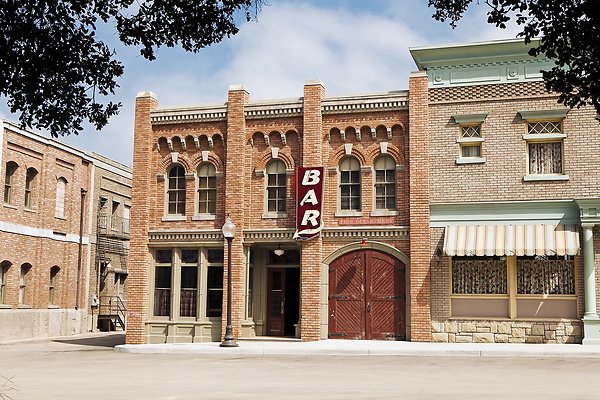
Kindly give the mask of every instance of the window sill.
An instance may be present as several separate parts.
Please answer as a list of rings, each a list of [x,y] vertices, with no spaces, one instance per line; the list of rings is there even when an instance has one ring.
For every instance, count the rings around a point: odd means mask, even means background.
[[[269,212],[261,214],[262,219],[270,219],[287,218],[288,215],[287,212]]]
[[[164,222],[175,221],[184,221],[186,220],[186,216],[184,215],[164,215],[161,220]]]
[[[569,180],[569,175],[555,174],[528,174],[523,177],[523,181],[527,182],[546,181],[565,181]]]
[[[361,211],[349,210],[344,210],[342,211],[338,211],[335,213],[335,217],[342,217],[340,218],[349,217],[362,217],[362,213]]]
[[[399,212],[395,210],[375,210],[370,213],[371,218],[372,217],[385,216],[395,216],[399,215]]]
[[[192,217],[192,221],[199,221],[212,220],[216,220],[216,215],[212,214],[197,214],[193,216]]]
[[[15,210],[19,208],[15,206],[7,203],[5,203],[4,202],[3,207],[11,209],[15,209]]]
[[[0,309],[12,309],[12,306],[7,304],[0,304]]]
[[[32,309],[33,307],[31,305],[19,304],[17,307],[17,309]]]
[[[486,158],[484,157],[461,157],[455,160],[455,161],[457,165],[474,164],[481,164],[486,163]]]
[[[50,304],[48,305],[48,309],[59,309],[60,307],[56,305]]]
[[[64,216],[58,216],[56,214],[54,218],[60,220],[65,221],[68,219]]]
[[[31,213],[37,213],[37,210],[29,208],[24,208],[23,211]]]

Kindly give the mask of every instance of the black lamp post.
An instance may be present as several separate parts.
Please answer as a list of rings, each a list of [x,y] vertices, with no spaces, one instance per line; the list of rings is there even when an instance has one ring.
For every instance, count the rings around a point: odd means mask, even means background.
[[[238,347],[238,345],[234,339],[232,330],[231,303],[232,296],[231,273],[231,246],[235,235],[236,225],[232,222],[230,217],[227,218],[222,228],[222,232],[228,243],[227,286],[227,324],[224,339],[220,345],[220,347]]]

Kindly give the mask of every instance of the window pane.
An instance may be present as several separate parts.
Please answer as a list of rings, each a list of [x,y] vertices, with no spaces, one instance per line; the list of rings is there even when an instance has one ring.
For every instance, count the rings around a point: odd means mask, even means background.
[[[156,250],[156,263],[167,264],[171,264],[172,260],[172,250],[170,249],[158,249],[160,250]]]
[[[507,283],[506,260],[492,257],[452,257],[452,294],[507,294]]]
[[[182,249],[182,263],[187,264],[197,264],[198,260],[198,250],[196,249]]]
[[[171,288],[171,267],[166,267],[160,266],[156,268],[155,285],[156,288]]]
[[[352,198],[351,201],[351,206],[353,210],[360,210],[360,199],[358,198]]]
[[[220,317],[222,313],[223,289],[223,267],[209,267],[207,273],[207,308],[206,313],[208,317]]]
[[[224,250],[221,248],[217,249],[208,249],[207,252],[207,258],[209,263],[223,263],[224,261]]]
[[[546,295],[551,294],[570,295],[575,294],[575,285],[574,262],[572,257],[567,258],[554,256],[539,256],[535,257],[517,257],[517,294],[541,294]]]

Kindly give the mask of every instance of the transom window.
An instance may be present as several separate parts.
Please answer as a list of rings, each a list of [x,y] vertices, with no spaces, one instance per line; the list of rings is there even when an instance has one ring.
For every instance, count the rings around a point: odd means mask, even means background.
[[[357,159],[353,157],[346,157],[340,161],[339,167],[340,181],[339,185],[340,205],[340,211],[349,210],[360,211],[361,207],[361,196],[360,173],[360,165]]]
[[[267,177],[267,212],[286,212],[286,197],[287,181],[285,164],[279,160],[273,160],[268,164],[266,169]]]
[[[185,178],[185,172],[182,166],[176,165],[169,170],[168,175],[167,204],[167,210],[168,214],[177,215],[185,215],[185,199],[186,195]]]
[[[33,204],[33,190],[36,176],[38,175],[36,168],[28,168],[26,172],[25,192],[24,205],[27,208],[32,208]]]
[[[216,214],[216,168],[210,163],[202,163],[198,169],[198,214]]]
[[[562,133],[562,123],[559,121],[547,121],[545,122],[533,122],[528,124],[528,134],[558,134]]]
[[[375,173],[375,208],[379,210],[396,210],[396,165],[395,161],[391,156],[384,155],[377,158],[374,163]]]
[[[15,162],[10,161],[6,163],[5,175],[4,198],[4,204],[12,204],[12,196],[14,180],[14,176],[18,166]]]
[[[469,125],[465,126],[461,126],[462,136],[462,137],[466,138],[473,137],[481,137],[481,125]]]

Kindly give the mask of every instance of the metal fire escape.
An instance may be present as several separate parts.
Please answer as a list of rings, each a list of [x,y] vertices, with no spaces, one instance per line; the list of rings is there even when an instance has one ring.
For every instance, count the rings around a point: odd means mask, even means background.
[[[125,313],[126,309],[123,300],[117,295],[103,295],[102,292],[106,292],[108,285],[107,278],[111,269],[117,269],[122,272],[127,272],[128,249],[124,243],[129,240],[129,219],[124,219],[108,214],[105,207],[101,207],[97,217],[96,258],[97,277],[98,281],[97,288],[99,296],[98,321],[109,321],[109,329],[119,327],[125,331]],[[114,264],[118,263],[118,269]]]

